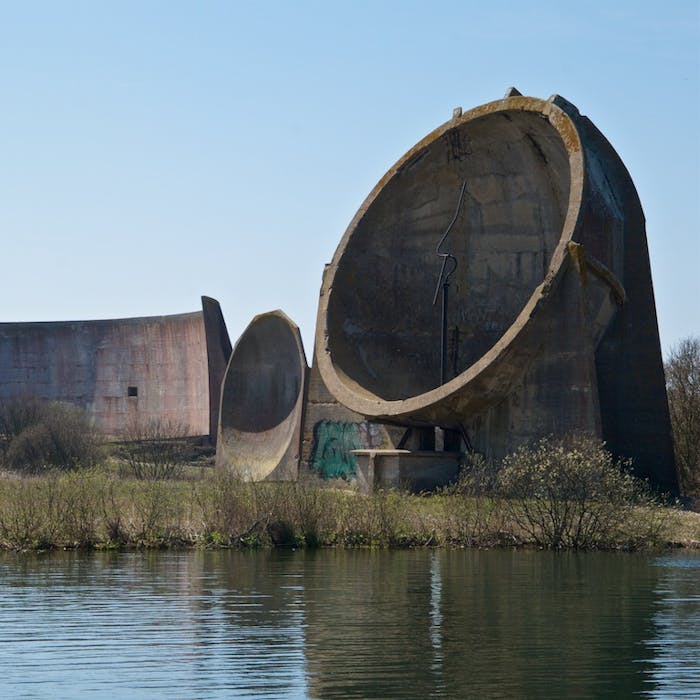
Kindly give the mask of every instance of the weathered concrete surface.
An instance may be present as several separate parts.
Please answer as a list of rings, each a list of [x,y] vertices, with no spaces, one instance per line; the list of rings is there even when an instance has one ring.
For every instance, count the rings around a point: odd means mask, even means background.
[[[304,424],[302,436],[302,451],[301,472],[304,476],[314,476],[328,481],[339,480],[337,484],[352,480],[357,476],[357,458],[352,452],[357,449],[392,448],[403,431],[396,431],[378,423],[369,421],[362,415],[350,410],[341,404],[331,395],[323,382],[318,369],[318,363],[315,359],[309,373],[304,412]]]
[[[460,113],[423,139],[389,170],[358,210],[323,277],[316,338],[319,372],[331,395],[349,409],[368,418],[403,424],[466,428],[476,447],[498,458],[517,445],[546,434],[576,430],[602,436],[616,454],[634,458],[637,471],[665,489],[677,488],[642,210],[630,177],[613,149],[587,118],[559,95],[544,101],[509,92],[506,98]],[[440,383],[440,306],[432,303],[441,265],[435,249],[454,217],[454,225],[442,250],[453,254],[458,267],[450,283],[448,313],[449,375]]]
[[[202,311],[177,315],[106,320],[24,323],[0,323],[0,399],[28,395],[46,399],[70,402],[83,407],[89,412],[98,430],[109,435],[124,435],[134,423],[152,420],[172,421],[187,426],[190,435],[209,435],[209,375],[204,320]]]
[[[455,452],[413,451],[402,449],[365,450],[361,449],[352,451],[358,460],[357,473],[358,491],[365,493],[370,493],[378,489],[402,489],[418,493],[445,486],[455,479],[459,470],[460,454]]]
[[[300,334],[296,325],[281,311],[277,310],[256,316],[238,340],[231,355],[221,391],[220,421],[217,448],[217,467],[230,469],[244,478],[254,480],[280,480],[297,479],[300,455],[302,416],[306,378],[308,370]]]
[[[219,422],[219,411],[221,396],[221,387],[232,350],[231,344],[219,302],[213,298],[202,296],[203,317],[205,332],[207,355],[209,390],[209,434],[212,441],[216,441]]]

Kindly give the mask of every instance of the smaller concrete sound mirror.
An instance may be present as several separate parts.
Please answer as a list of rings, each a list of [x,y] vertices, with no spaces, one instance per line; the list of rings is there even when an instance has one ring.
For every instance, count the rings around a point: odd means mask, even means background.
[[[222,385],[216,462],[218,468],[226,468],[248,480],[282,480],[295,479],[298,473],[301,425],[306,378],[308,370],[299,329],[282,311],[278,310],[255,316],[234,347]]]

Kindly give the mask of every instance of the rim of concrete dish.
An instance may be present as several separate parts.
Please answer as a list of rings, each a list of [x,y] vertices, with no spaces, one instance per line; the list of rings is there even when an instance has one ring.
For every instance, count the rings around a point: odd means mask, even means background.
[[[584,189],[584,153],[578,130],[571,116],[557,102],[576,112],[575,107],[555,94],[547,100],[517,95],[490,102],[460,114],[458,109],[453,118],[428,134],[395,163],[380,180],[362,204],[344,233],[330,264],[326,266],[320,296],[315,339],[319,369],[326,386],[337,400],[352,410],[369,417],[398,418],[423,411],[458,393],[462,393],[478,381],[486,370],[507,355],[531,322],[532,317],[545,308],[549,300],[548,291],[564,272],[567,255],[567,244],[573,239],[580,216]],[[551,258],[547,273],[542,281],[535,289],[515,320],[490,349],[469,367],[447,382],[429,391],[402,399],[386,400],[365,389],[348,377],[341,376],[334,364],[329,346],[328,317],[328,306],[336,271],[350,239],[360,221],[383,189],[401,170],[408,161],[445,134],[469,121],[506,111],[530,112],[545,118],[560,136],[569,159],[570,177],[568,206],[560,238]]]

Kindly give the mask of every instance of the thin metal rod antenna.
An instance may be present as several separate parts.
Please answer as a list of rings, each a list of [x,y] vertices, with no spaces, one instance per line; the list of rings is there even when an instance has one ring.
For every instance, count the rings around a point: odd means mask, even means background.
[[[465,178],[462,186],[455,213],[445,232],[436,247],[436,254],[443,259],[441,268],[433,300],[433,306],[437,303],[438,296],[442,287],[441,339],[440,381],[442,385],[446,382],[447,368],[447,319],[449,284],[450,278],[458,266],[457,259],[450,253],[445,253],[440,250],[456,221],[462,207],[467,182]],[[448,260],[452,263],[452,267],[447,271]]]
[[[443,262],[433,298],[433,305],[436,304],[440,289],[443,283],[449,283],[450,276],[456,271],[458,263],[455,257],[449,253],[444,253],[440,250],[456,222],[461,210],[467,185],[467,180],[465,179],[462,184],[456,209],[453,217],[436,247],[436,254],[443,258]],[[445,271],[448,259],[452,261],[453,265],[452,269],[445,275]]]

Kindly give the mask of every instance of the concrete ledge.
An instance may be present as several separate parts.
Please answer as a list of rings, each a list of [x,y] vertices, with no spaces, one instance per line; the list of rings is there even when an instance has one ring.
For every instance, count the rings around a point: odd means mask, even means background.
[[[401,488],[415,493],[434,489],[448,484],[457,474],[461,457],[460,453],[454,452],[414,451],[395,449],[351,450],[357,459],[357,477],[359,490],[364,493],[370,493],[378,489]]]

